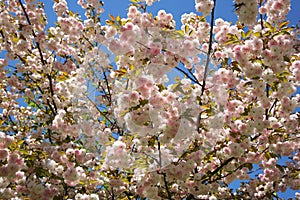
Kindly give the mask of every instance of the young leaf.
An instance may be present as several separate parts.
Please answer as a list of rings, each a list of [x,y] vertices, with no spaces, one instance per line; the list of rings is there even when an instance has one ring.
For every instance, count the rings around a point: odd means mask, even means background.
[[[111,20],[106,20],[106,24],[111,26],[114,25],[115,21]]]
[[[115,17],[113,15],[109,14],[109,17],[112,18],[110,19],[114,21],[115,19]]]
[[[262,33],[260,32],[255,32],[253,35],[256,37],[261,38],[262,37]]]
[[[279,27],[280,29],[288,25],[290,23],[287,21],[285,21],[281,23],[280,22]]]
[[[187,25],[185,25],[185,33],[188,33],[189,29],[189,26]]]
[[[251,30],[250,30],[246,32],[245,37],[246,38],[247,38],[251,35],[253,31]]]

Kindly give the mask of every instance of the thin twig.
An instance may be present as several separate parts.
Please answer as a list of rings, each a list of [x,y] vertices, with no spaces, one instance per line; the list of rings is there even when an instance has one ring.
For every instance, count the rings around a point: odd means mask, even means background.
[[[208,72],[208,68],[210,60],[210,56],[212,49],[213,32],[214,16],[215,9],[216,5],[216,0],[214,0],[214,5],[212,9],[211,15],[210,28],[209,46],[208,48],[207,57],[205,67],[203,80],[201,86],[202,86],[201,91],[200,100],[199,104],[202,105],[202,101],[201,98],[203,95],[205,90],[207,74]],[[199,131],[200,128],[201,116],[202,113],[200,112],[197,118],[197,129],[195,130]]]
[[[111,195],[112,193],[112,200],[116,199],[115,198],[113,187],[110,189],[112,190]]]
[[[55,116],[57,112],[57,108],[56,104],[53,99],[54,94],[53,90],[52,81],[52,77],[49,75],[47,75],[47,77],[49,81],[49,85],[50,91],[52,98],[52,103],[54,107],[54,110],[52,107],[48,99],[47,102],[47,103]],[[46,64],[46,60],[45,62],[43,55],[39,42],[35,41],[37,49],[38,49],[40,56],[40,60],[41,58],[42,65],[44,65]],[[32,24],[29,17],[27,12],[21,0],[19,0],[19,2],[24,13],[27,21],[30,26],[32,26]],[[37,37],[34,31],[35,30],[32,30],[32,34],[34,37],[35,38]]]
[[[30,26],[32,25],[32,24],[28,15],[28,13],[27,13],[25,8],[22,2],[20,1],[22,0],[19,0],[19,2],[25,15],[27,21]],[[39,42],[36,41],[36,43],[40,56],[42,64],[45,65],[46,63],[43,57],[42,51],[40,47]],[[32,32],[32,33],[35,39],[37,37],[33,29]]]
[[[232,157],[228,159],[224,162],[218,167],[213,171],[210,173],[210,176],[206,175],[208,176],[202,176],[204,177],[200,180],[202,180],[202,184],[203,184],[210,178],[219,172],[222,168],[228,164],[233,160],[236,158],[234,157]],[[209,180],[208,183],[211,183],[216,180]]]
[[[168,199],[171,200],[172,200],[172,197],[169,189],[167,180],[166,179],[166,173],[162,172],[164,173],[162,173],[165,186],[168,196]]]
[[[151,48],[138,41],[135,42],[143,46],[149,50]]]
[[[166,173],[165,172],[161,172],[163,173],[159,173],[163,175],[163,178],[165,187],[168,197],[169,200],[172,200],[171,192],[170,192],[168,184],[166,177]],[[161,145],[158,137],[156,137],[156,139],[158,143],[159,160],[160,170],[162,167],[162,160],[161,149]]]
[[[124,191],[124,193],[126,196],[128,200],[131,200],[130,195],[127,191]]]
[[[159,159],[159,167],[162,168],[162,160],[161,153],[160,142],[158,137],[156,137],[158,143],[158,147]]]
[[[110,124],[114,125],[114,123],[97,107],[97,105],[88,97],[89,96],[84,94],[86,97],[93,105],[97,110]]]
[[[205,67],[204,76],[202,86],[201,96],[203,95],[205,88],[206,84],[206,80],[207,76],[208,68],[210,60],[210,56],[212,49],[213,30],[214,17],[214,13],[216,5],[216,0],[214,0],[214,5],[212,9],[211,15],[210,30],[209,44],[207,56]]]
[[[47,131],[48,138],[50,143],[53,144],[52,137],[51,136],[51,132],[48,128],[46,131]]]
[[[197,78],[193,76],[195,75],[192,74],[193,77],[191,77],[188,73],[178,67],[176,67],[174,68],[181,72],[189,78],[190,80],[199,85],[202,86],[202,84],[196,79],[193,78]]]
[[[92,46],[90,47],[95,47],[97,45],[92,44],[89,40],[85,35],[83,35],[84,39]]]
[[[260,19],[261,31],[263,31],[264,27],[263,19],[263,15],[261,13],[260,15]],[[269,97],[270,86],[267,82],[266,84],[266,95],[268,99]],[[265,115],[267,121],[269,117],[269,110],[271,109],[266,108],[265,111]],[[259,5],[262,6],[262,0],[260,0]],[[263,49],[265,49],[265,45],[262,46],[264,46]]]
[[[102,69],[103,71],[104,78],[106,86],[108,91],[109,99],[110,103],[112,103],[111,100],[111,93],[108,81],[105,71]]]
[[[152,159],[159,165],[160,164],[158,159],[153,156],[150,155],[144,152],[143,153],[144,155],[151,158]]]
[[[269,110],[271,113],[271,111],[275,106],[278,101],[277,97]]]
[[[270,86],[267,82],[266,84],[266,95],[268,99],[269,97]],[[269,114],[269,110],[267,107],[265,110],[265,116],[267,121],[269,117],[268,112]]]
[[[265,29],[264,28],[263,21],[263,16],[260,12],[260,16],[261,30]],[[259,5],[262,6],[263,0],[260,0],[260,1]]]
[[[54,93],[52,79],[51,75],[47,74],[47,79],[48,77],[49,83],[50,92],[52,99],[52,103],[54,107],[55,113],[54,112],[55,116],[57,112],[57,107],[55,102],[54,101],[53,96],[54,98]]]

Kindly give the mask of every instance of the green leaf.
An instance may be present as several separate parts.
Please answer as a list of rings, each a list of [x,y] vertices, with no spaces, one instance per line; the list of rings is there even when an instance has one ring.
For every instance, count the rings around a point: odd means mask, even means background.
[[[151,137],[150,139],[149,137],[148,143],[148,147],[150,147],[154,146],[156,141],[155,137]]]
[[[37,167],[35,171],[37,175],[37,176],[42,177],[40,176],[46,177],[50,177],[51,175],[48,170],[41,168],[43,167],[38,167],[38,169]]]
[[[117,56],[116,55],[115,62],[117,62],[121,59],[119,58],[121,57]]]
[[[185,25],[185,33],[188,33],[189,29],[189,26],[187,25]]]
[[[241,34],[242,38],[246,38],[245,32],[242,32]]]
[[[17,142],[18,147],[19,146],[25,142],[25,140],[21,140]]]
[[[291,74],[287,71],[284,71],[279,74],[282,76],[289,76]]]
[[[288,28],[283,28],[282,31],[286,31],[287,34],[289,31],[293,31],[295,29],[291,27],[286,27]]]
[[[144,106],[144,105],[148,104],[149,101],[146,99],[142,99],[144,100],[139,100],[139,104],[140,106]]]
[[[264,155],[267,160],[268,158],[268,160],[272,158],[278,158],[278,155],[274,153],[270,152],[266,152]]]
[[[161,92],[166,89],[166,86],[162,84],[157,85],[158,89],[159,87],[159,92]]]
[[[183,85],[180,83],[175,83],[177,84],[173,84],[172,87],[172,91],[175,92],[179,91],[180,93],[184,93],[184,92],[181,86]]]
[[[226,36],[231,39],[238,40],[240,39],[238,38],[237,35],[229,33],[226,35]]]
[[[190,36],[193,34],[194,34],[194,30],[192,30],[187,34]]]
[[[246,38],[248,38],[253,32],[254,31],[250,30],[246,32],[245,37]]]
[[[127,74],[127,69],[125,68],[120,68],[119,70],[115,70],[115,72],[116,72],[118,77],[122,77],[123,75]]]
[[[244,86],[244,87],[251,86],[252,85],[252,81],[249,81],[245,83]]]
[[[271,157],[269,152],[266,152],[264,155],[267,160],[269,160]]]
[[[230,68],[234,71],[242,72],[241,71],[241,70],[238,66],[234,66]]]
[[[182,30],[176,30],[175,32],[174,30],[170,36],[172,38],[183,38],[184,36],[184,31]]]
[[[149,64],[147,63],[151,60],[148,58],[144,58],[142,61],[143,65]]]
[[[234,132],[230,131],[230,136],[234,138],[235,138],[237,134]]]
[[[270,29],[272,29],[273,28],[271,24],[269,22],[265,22],[266,27]]]
[[[250,170],[254,169],[253,168],[253,165],[250,163],[245,163],[245,167],[246,167]]]
[[[256,37],[261,38],[262,37],[262,33],[260,32],[255,32],[253,35]]]
[[[284,173],[284,169],[281,165],[277,164],[276,163],[276,167],[283,173]]]
[[[288,82],[288,81],[287,77],[279,75],[280,76],[277,76],[278,79],[283,82]]]
[[[274,132],[285,133],[287,131],[283,128],[278,128],[274,130]]]
[[[115,21],[111,20],[106,20],[106,24],[111,26],[115,24]]]
[[[225,45],[233,44],[237,41],[233,39],[231,39],[229,40],[222,45],[224,45],[227,46]]]
[[[137,76],[142,72],[142,68],[137,69],[135,72],[136,77]]]
[[[109,14],[109,17],[112,18],[110,19],[114,21],[115,19],[115,17],[113,15]]]

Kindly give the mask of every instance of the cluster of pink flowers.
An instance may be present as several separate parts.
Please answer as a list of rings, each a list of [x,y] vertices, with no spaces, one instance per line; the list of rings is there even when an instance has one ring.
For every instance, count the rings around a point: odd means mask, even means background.
[[[256,23],[257,19],[256,21],[258,10],[258,5],[256,0],[235,0],[236,13],[237,13],[240,22],[248,25],[252,25]]]
[[[105,165],[109,168],[126,168],[130,167],[130,158],[127,153],[127,148],[125,143],[119,140],[117,142],[116,140],[110,148],[109,145],[106,149],[107,154],[105,160]]]
[[[19,152],[13,152],[8,149],[9,146],[13,143],[14,139],[12,136],[9,136],[4,133],[5,132],[0,132],[0,161],[3,163],[7,163],[0,166],[0,177],[6,177],[10,179],[13,178],[15,178],[18,171],[19,172],[24,166],[24,159],[17,153]]]
[[[65,0],[61,0],[56,2],[55,2],[53,6],[54,11],[55,11],[58,16],[64,16],[62,15],[67,13],[66,12],[68,9],[67,2]]]
[[[226,34],[238,35],[236,36],[240,37],[240,33],[237,27],[237,25],[233,25],[231,26],[229,22],[227,22],[220,18],[219,18],[215,20],[215,25],[213,29],[214,35],[215,33],[215,39],[219,42],[217,43],[222,44],[228,41],[228,35]],[[216,52],[216,57],[219,58],[223,56],[218,56],[218,54],[221,54],[225,52]]]
[[[203,15],[206,16],[210,14],[212,9],[213,9],[214,5],[214,1],[212,0],[195,0],[195,8],[198,12],[202,12]]]
[[[261,14],[265,14],[268,16],[267,21],[273,23],[278,23],[282,21],[283,20],[285,20],[286,16],[290,10],[290,0],[273,0],[269,1],[266,1],[266,3],[258,9]]]
[[[99,200],[99,196],[96,194],[89,194],[91,195],[85,194],[76,194],[75,199],[76,200]]]

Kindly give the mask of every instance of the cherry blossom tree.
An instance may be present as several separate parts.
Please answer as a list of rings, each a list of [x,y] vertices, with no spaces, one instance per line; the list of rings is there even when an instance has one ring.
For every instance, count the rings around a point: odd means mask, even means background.
[[[132,0],[125,18],[110,15],[108,20],[101,22],[104,2],[95,0],[79,0],[78,4],[85,10],[85,20],[70,10],[65,0],[54,0],[53,8],[57,16],[56,25],[46,29],[47,17],[43,4],[33,0],[8,0],[0,2],[0,49],[3,56],[0,60],[0,184],[1,199],[170,199],[265,199],[278,198],[278,192],[284,192],[288,189],[295,190],[295,196],[300,199],[300,166],[300,151],[299,114],[294,109],[299,107],[300,95],[295,93],[300,81],[299,28],[288,23],[286,16],[290,10],[290,0],[235,0],[233,4],[239,19],[237,25],[214,17],[216,5],[223,1],[213,0],[195,0],[195,12],[181,15],[181,29],[177,30],[172,14],[161,9],[157,14],[146,11],[156,0]],[[170,81],[167,74],[176,69],[182,76]],[[241,184],[234,189],[229,184],[238,179]],[[116,57],[113,63],[109,58],[110,53]]]

